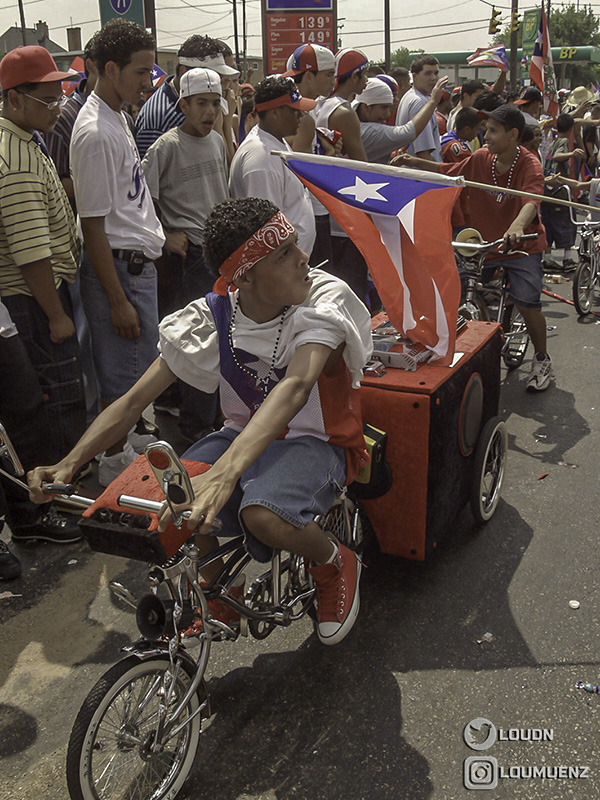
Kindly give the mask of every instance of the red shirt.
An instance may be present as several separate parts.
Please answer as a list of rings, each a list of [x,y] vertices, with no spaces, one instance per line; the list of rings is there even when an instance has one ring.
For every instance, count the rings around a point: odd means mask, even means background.
[[[525,229],[525,233],[538,233],[538,239],[521,243],[518,248],[529,253],[542,253],[546,247],[545,231],[540,219],[539,211],[541,200],[504,194],[501,201],[497,202],[498,195],[484,190],[470,188],[470,224],[482,234],[484,240],[492,241],[503,236],[506,231],[526,203],[532,203],[538,208],[538,213],[530,225]],[[454,176],[463,175],[467,180],[514,189],[543,196],[544,186],[544,177],[540,161],[529,151],[521,146],[519,156],[514,166],[510,187],[508,181],[511,170],[496,176],[496,185],[493,180],[492,169],[493,156],[486,147],[482,147],[464,160],[454,163],[443,163],[439,165],[439,172]],[[497,260],[507,258],[499,253],[493,253],[488,259]]]
[[[454,163],[468,158],[472,153],[468,140],[456,139],[445,143],[442,147],[442,158],[445,163]]]
[[[455,228],[467,226],[471,228],[470,211],[469,188],[464,188],[452,209],[451,222],[452,227]],[[469,144],[466,140],[458,139],[453,139],[442,145],[442,160],[446,163],[455,163],[463,160],[469,157],[472,152]]]

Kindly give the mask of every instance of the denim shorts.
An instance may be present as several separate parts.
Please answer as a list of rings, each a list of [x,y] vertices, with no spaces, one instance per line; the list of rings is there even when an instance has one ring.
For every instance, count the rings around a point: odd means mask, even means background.
[[[575,224],[571,221],[570,209],[562,206],[549,205],[547,202],[542,205],[542,212],[541,217],[546,233],[547,242],[549,246],[568,249],[573,247],[576,239],[577,230]]]
[[[128,272],[126,262],[115,259],[114,263],[116,272],[128,300],[136,308],[140,321],[140,336],[135,339],[126,339],[116,334],[113,329],[108,298],[92,266],[88,253],[84,250],[81,269],[80,294],[90,332],[93,360],[99,387],[100,399],[108,403],[115,401],[131,388],[156,358],[158,354],[158,323],[156,271],[153,263],[146,264],[139,275],[132,275]]]
[[[346,478],[346,459],[344,449],[308,435],[296,438],[274,440],[242,475],[230,499],[218,515],[224,524],[220,536],[235,536],[244,533],[247,551],[258,561],[269,562],[273,551],[246,530],[241,518],[241,511],[248,506],[257,505],[267,508],[298,529],[303,529],[318,515],[328,510],[341,490]],[[204,438],[187,450],[183,457],[212,464],[225,452],[238,433],[230,428],[225,428]]]
[[[482,274],[484,282],[490,279],[493,273],[499,266],[504,266],[509,278],[509,298],[516,305],[528,309],[541,309],[542,275],[542,253],[537,253],[503,261],[499,260],[487,263]]]

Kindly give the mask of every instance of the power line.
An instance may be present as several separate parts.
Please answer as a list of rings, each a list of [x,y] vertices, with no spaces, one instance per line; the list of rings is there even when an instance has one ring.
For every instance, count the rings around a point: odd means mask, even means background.
[[[394,28],[390,29],[390,32],[421,30],[434,28],[436,29],[446,27],[484,22],[488,22],[488,17],[475,20],[464,20],[456,22],[446,23],[433,25],[410,27]],[[349,31],[343,30],[343,35],[353,35],[377,33],[381,33],[381,28],[374,30]]]

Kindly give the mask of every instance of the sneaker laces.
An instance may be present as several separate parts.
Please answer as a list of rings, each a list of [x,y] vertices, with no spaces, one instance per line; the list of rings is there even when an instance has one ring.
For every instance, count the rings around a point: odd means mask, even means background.
[[[550,371],[551,367],[551,362],[550,358],[546,357],[542,359],[539,359],[535,356],[533,360],[532,372],[537,375],[543,376]]]
[[[314,577],[317,596],[317,604],[319,617],[337,618],[344,607],[346,595],[346,589],[345,580],[341,566],[339,553],[334,562],[327,564],[318,566],[320,574],[322,570],[323,575],[319,574]]]

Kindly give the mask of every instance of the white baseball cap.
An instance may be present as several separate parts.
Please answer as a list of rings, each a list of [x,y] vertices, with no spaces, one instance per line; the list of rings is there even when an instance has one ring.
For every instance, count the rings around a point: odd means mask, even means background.
[[[223,54],[220,53],[214,56],[207,56],[202,58],[181,56],[178,59],[178,64],[190,67],[200,67],[213,70],[221,76],[231,78],[235,77],[239,79],[240,73],[238,70],[228,66],[225,61]]]
[[[335,57],[332,51],[325,47],[315,44],[305,44],[297,47],[288,59],[286,66],[286,71],[281,75],[284,77],[291,77],[302,74],[307,71],[323,71],[335,69]]]
[[[375,77],[375,78],[368,78],[365,88],[362,93],[356,95],[352,105],[354,107],[361,103],[370,106],[380,104],[393,104],[393,94],[391,88],[383,81]]]
[[[180,88],[179,99],[186,98],[194,95],[206,93],[217,93],[220,97],[221,107],[225,114],[228,112],[228,105],[222,95],[221,79],[218,73],[211,69],[201,68],[196,67],[188,70],[180,77]]]

